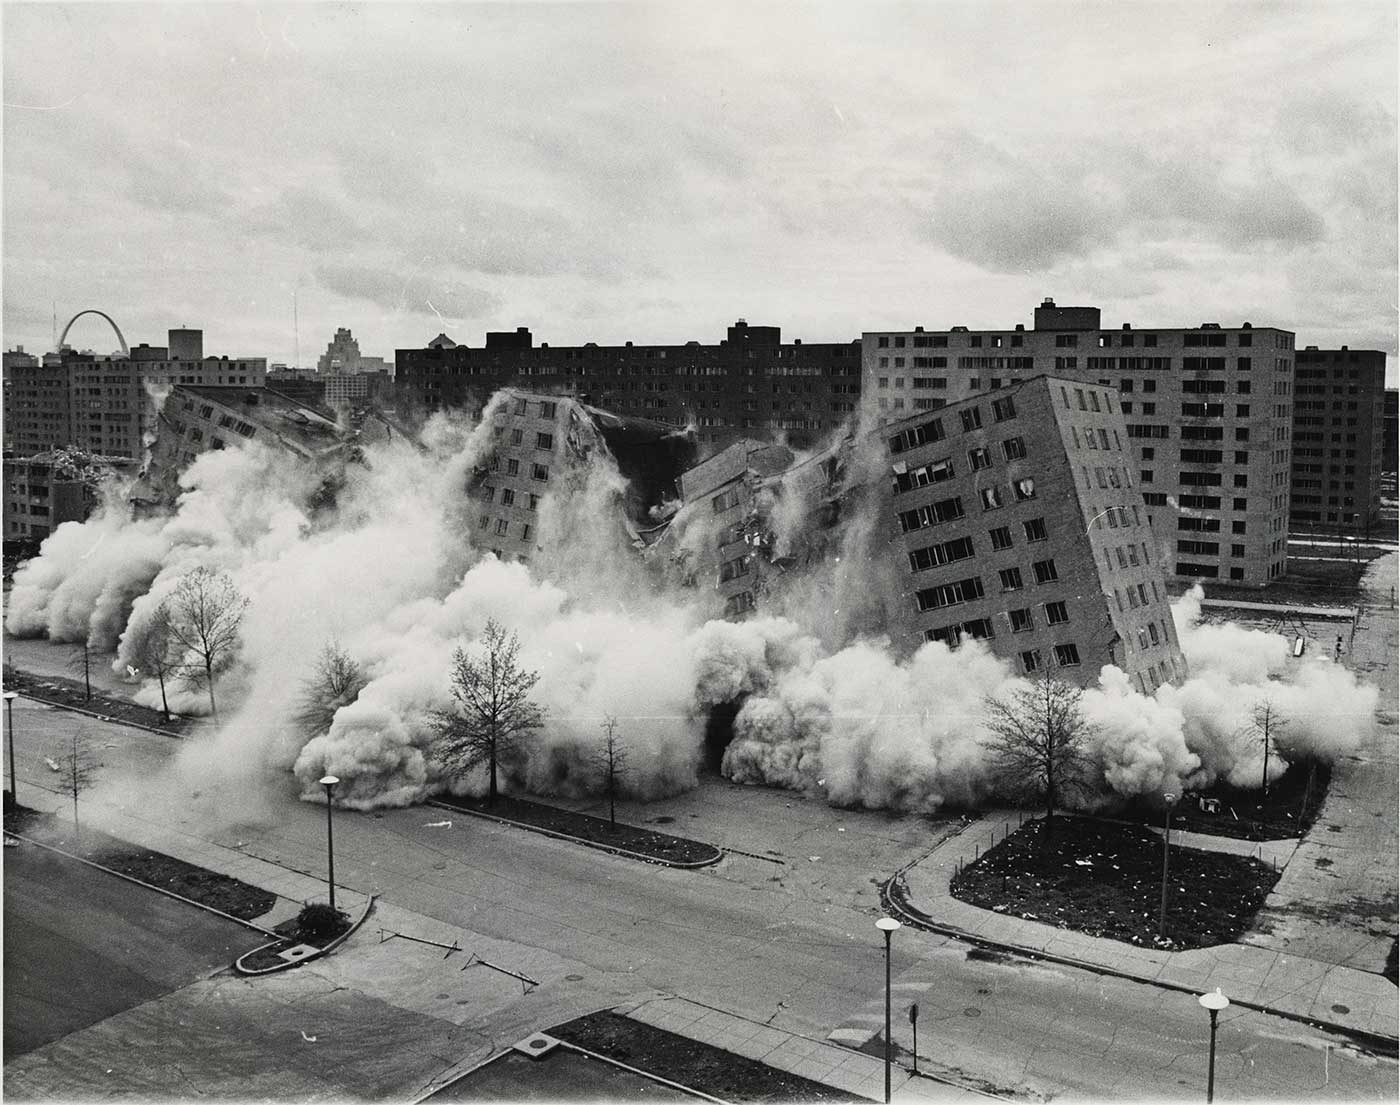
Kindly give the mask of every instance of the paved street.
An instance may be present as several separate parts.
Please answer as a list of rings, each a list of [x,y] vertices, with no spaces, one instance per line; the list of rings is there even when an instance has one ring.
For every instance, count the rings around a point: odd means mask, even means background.
[[[875,880],[925,852],[939,834],[923,821],[840,811],[767,792],[730,788],[731,816],[739,820],[749,794],[759,825],[781,805],[788,835],[767,841],[784,865],[738,856],[702,872],[666,871],[495,824],[422,808],[337,816],[337,875],[349,891],[382,893],[385,905],[348,948],[275,984],[222,980],[201,984],[67,1038],[64,1064],[49,1062],[45,1047],[6,1066],[7,1091],[26,1096],[84,1097],[98,1089],[78,1055],[121,1044],[149,1060],[148,1073],[132,1083],[155,1093],[173,1077],[150,1042],[207,1008],[230,1009],[228,1025],[291,1048],[219,1048],[206,1064],[198,1048],[182,1049],[180,1073],[206,1093],[241,1085],[266,1088],[277,1071],[293,1097],[314,1072],[293,1060],[298,1044],[287,1011],[335,1029],[320,1038],[318,1057],[336,1056],[335,1085],[369,1084],[399,1093],[430,1086],[536,1028],[640,994],[674,993],[817,1041],[879,1000],[884,961],[872,920],[879,914]],[[990,960],[954,941],[908,931],[898,934],[898,980],[926,1004],[919,1051],[965,1078],[1001,1092],[1182,1097],[1201,1080],[1206,1020],[1191,998],[1081,972]],[[153,785],[179,743],[137,730],[98,724],[110,784],[85,798],[86,816],[112,832],[294,897],[315,895],[324,872],[324,810],[274,793],[241,824],[216,823],[208,795]],[[1323,1097],[1394,1098],[1395,1063],[1360,1055],[1320,1033],[1263,1015],[1231,1010],[1227,1069],[1221,1072],[1235,1096],[1278,1096],[1281,1089]],[[53,784],[40,756],[85,719],[20,700],[15,713],[21,791]],[[484,970],[466,970],[429,948],[397,940],[377,944],[378,927],[451,941],[541,982],[526,995]],[[364,1051],[350,994],[385,1021],[385,1031],[425,1041],[393,1064],[380,1048]],[[796,874],[833,861],[843,869],[817,881]]]

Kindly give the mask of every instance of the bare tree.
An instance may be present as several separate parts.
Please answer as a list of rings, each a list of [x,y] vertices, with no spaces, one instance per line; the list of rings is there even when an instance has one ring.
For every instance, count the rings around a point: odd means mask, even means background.
[[[498,794],[498,762],[517,756],[524,741],[543,724],[543,710],[528,699],[539,677],[538,673],[522,669],[518,663],[519,641],[515,633],[508,634],[495,620],[488,620],[482,638],[479,656],[459,647],[454,651],[451,690],[456,703],[454,710],[434,711],[434,722],[439,734],[435,747],[440,758],[448,768],[464,772],[485,761],[489,766],[489,797],[493,804]]]
[[[360,666],[333,638],[325,644],[317,657],[310,675],[303,681],[302,690],[294,720],[306,736],[313,737],[327,733],[336,713],[341,707],[354,701],[368,682]]]
[[[1277,753],[1280,741],[1285,738],[1288,726],[1288,720],[1269,699],[1261,699],[1253,705],[1249,719],[1241,729],[1244,736],[1263,745],[1263,765],[1261,773],[1261,786],[1264,799],[1268,797],[1268,763],[1271,743]]]
[[[153,676],[157,678],[161,692],[163,712],[168,721],[171,716],[167,692],[167,680],[178,675],[181,671],[180,656],[176,646],[177,642],[172,630],[169,602],[161,602],[139,630],[130,652],[133,663],[129,669],[132,675]]]
[[[230,663],[239,640],[239,627],[248,604],[226,573],[216,573],[205,567],[198,567],[184,576],[169,600],[171,635],[196,661],[186,669],[207,686],[212,714],[218,717],[214,689],[215,675]]]
[[[91,661],[90,644],[85,638],[80,645],[75,645],[67,665],[70,670],[82,673],[85,689],[85,701],[90,701],[92,696],[90,676]]]
[[[1011,784],[1044,797],[1048,829],[1054,816],[1055,806],[1064,794],[1085,784],[1091,761],[1087,744],[1097,730],[1082,713],[1082,690],[1045,672],[1034,686],[1016,690],[1007,698],[989,697],[986,701],[985,725],[992,734],[990,745],[995,768]]]
[[[595,761],[604,774],[605,790],[608,798],[610,826],[615,827],[615,800],[618,782],[626,776],[627,752],[616,732],[619,720],[614,716],[608,714],[600,725],[604,735],[595,752]]]
[[[69,748],[63,753],[60,762],[59,780],[64,793],[71,795],[73,806],[75,831],[80,833],[78,813],[78,799],[81,792],[89,788],[95,780],[98,764],[88,747],[86,733],[80,729],[72,735]]]

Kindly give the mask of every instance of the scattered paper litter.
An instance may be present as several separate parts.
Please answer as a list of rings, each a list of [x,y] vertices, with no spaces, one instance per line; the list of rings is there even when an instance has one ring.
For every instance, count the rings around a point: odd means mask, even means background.
[[[453,821],[449,820],[444,820],[436,822],[425,823],[424,827],[431,827],[435,828],[440,827],[451,827]]]
[[[59,764],[51,758],[45,757],[45,762],[49,769],[57,773],[60,769]]]

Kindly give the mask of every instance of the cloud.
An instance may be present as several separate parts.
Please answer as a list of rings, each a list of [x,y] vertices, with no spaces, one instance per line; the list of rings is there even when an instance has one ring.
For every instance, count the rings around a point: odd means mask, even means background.
[[[347,297],[367,300],[388,310],[436,317],[449,322],[489,315],[500,307],[500,296],[490,291],[464,284],[450,276],[432,273],[414,272],[404,275],[391,270],[350,264],[329,264],[320,266],[314,271],[318,280],[326,289]]]
[[[244,216],[247,227],[254,232],[273,237],[284,242],[294,242],[315,253],[343,250],[365,241],[366,231],[359,221],[346,212],[338,202],[319,190],[303,186],[295,186],[285,189],[271,202],[253,209]]]

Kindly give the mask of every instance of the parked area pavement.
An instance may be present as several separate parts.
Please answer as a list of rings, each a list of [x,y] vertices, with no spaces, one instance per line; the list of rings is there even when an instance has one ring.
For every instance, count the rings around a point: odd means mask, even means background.
[[[93,869],[76,859],[36,847],[8,848],[4,855],[4,1053],[9,1060],[129,1008],[224,970],[232,959],[267,939],[233,921]]]
[[[805,1037],[673,995],[661,995],[619,1007],[618,1011],[633,1019],[853,1094],[877,1101],[884,1099],[884,1059],[823,1040]],[[893,1100],[913,1102],[965,1102],[986,1100],[984,1094],[909,1072],[902,1066],[892,1070],[891,1084]]]

